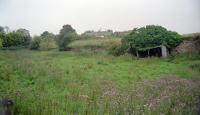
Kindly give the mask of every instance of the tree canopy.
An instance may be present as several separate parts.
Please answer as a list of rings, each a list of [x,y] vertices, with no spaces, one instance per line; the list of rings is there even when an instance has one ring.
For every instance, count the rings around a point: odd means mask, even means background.
[[[8,33],[4,31],[6,28],[0,27],[0,32],[1,46],[4,47],[9,47],[24,46],[28,46],[31,40],[31,37],[28,30],[24,29],[18,29],[17,31],[13,31]]]
[[[60,31],[60,34],[73,33],[77,32],[74,30],[76,29],[73,29],[71,25],[67,24],[68,25],[64,25]]]
[[[28,46],[30,44],[31,38],[29,31],[25,29],[21,28],[22,29],[18,29],[16,32],[20,34],[22,41],[21,42],[23,46]]]
[[[31,41],[30,44],[30,49],[33,50],[39,50],[41,41],[41,37],[39,36],[34,36]]]
[[[56,47],[55,42],[55,35],[54,34],[47,31],[45,31],[41,34],[40,39],[41,37],[41,41],[39,45],[40,45],[40,50],[48,50],[52,49]]]
[[[2,39],[0,37],[0,47],[1,49],[3,45],[2,44]]]
[[[76,33],[75,29],[72,28],[72,26],[67,24],[68,25],[64,25],[60,31],[59,35],[57,37],[57,42],[59,49],[59,50],[63,51],[61,50],[66,50],[67,49],[67,45],[74,39],[77,37],[77,33]]]
[[[5,31],[4,32],[4,27],[0,26],[0,33],[4,33]]]
[[[148,25],[148,26],[140,28],[136,28],[132,30],[132,32],[122,39],[122,45],[128,48],[131,47],[135,49],[140,49],[144,48],[160,46],[160,45],[164,45],[168,48],[170,49],[176,47],[181,41],[181,37],[178,33],[171,31],[170,31],[165,28],[161,26],[152,25]]]

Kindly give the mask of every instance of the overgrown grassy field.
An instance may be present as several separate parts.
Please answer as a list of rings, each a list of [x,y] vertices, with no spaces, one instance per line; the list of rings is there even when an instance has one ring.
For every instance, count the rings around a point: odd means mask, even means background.
[[[199,90],[200,60],[200,55],[188,55],[172,57],[172,56],[166,59],[158,58],[154,58],[138,59],[129,55],[116,57],[100,53],[83,53],[85,54],[70,51],[66,52],[50,51],[39,51],[20,50],[16,51],[0,51],[0,95],[6,97],[10,97],[14,102],[14,109],[15,115],[129,115],[131,114],[140,115],[193,115],[197,114],[199,107],[200,94]]]

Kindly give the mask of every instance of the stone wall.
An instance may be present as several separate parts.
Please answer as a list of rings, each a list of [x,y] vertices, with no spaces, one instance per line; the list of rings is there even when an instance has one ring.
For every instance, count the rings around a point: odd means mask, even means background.
[[[182,43],[174,49],[174,52],[181,53],[195,53],[200,52],[200,35],[196,35],[196,36],[185,38],[184,39]]]

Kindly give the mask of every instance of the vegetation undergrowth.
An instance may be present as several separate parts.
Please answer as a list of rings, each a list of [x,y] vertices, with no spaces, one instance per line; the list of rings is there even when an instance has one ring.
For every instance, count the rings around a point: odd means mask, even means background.
[[[86,53],[82,54],[74,52],[42,51],[30,51],[26,50],[6,51],[0,51],[0,96],[13,98],[15,104],[14,109],[15,115],[64,115],[68,114],[93,115],[109,114],[113,115],[120,114],[147,114],[153,115],[157,114],[180,115],[184,114],[189,115],[197,114],[200,94],[199,89],[199,77],[200,73],[199,68],[200,61],[199,54],[176,56],[170,57],[166,59],[160,58],[136,58],[129,55],[124,55],[116,57],[102,53],[93,54],[91,53]]]

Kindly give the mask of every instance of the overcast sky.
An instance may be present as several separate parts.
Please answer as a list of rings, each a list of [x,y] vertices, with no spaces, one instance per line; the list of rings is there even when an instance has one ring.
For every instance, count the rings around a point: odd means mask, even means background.
[[[61,28],[65,24],[70,24],[74,27],[79,34],[87,30],[111,29],[115,31],[120,31],[134,29],[132,28],[148,25],[150,24],[161,25],[171,30],[179,32],[181,34],[187,33],[200,32],[200,0],[0,0],[0,26],[7,26],[13,30],[20,28],[25,28],[29,30],[32,35],[39,34],[46,30],[57,34]]]

